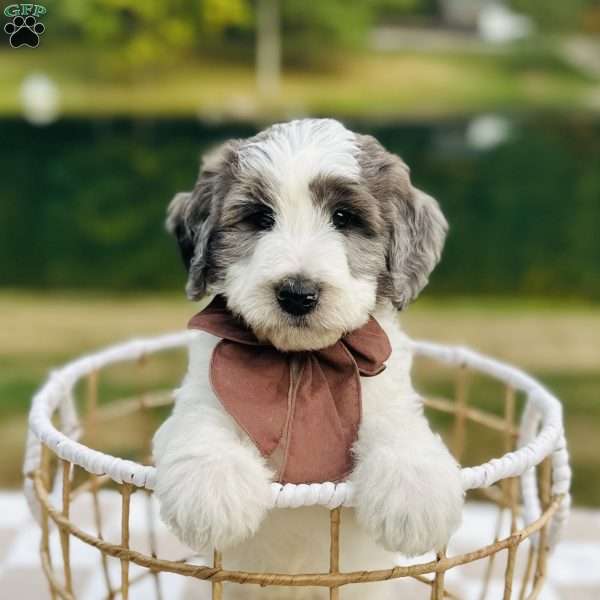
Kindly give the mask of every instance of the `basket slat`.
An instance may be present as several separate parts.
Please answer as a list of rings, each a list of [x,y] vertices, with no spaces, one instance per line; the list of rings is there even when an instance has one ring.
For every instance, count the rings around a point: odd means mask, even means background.
[[[495,558],[500,552],[506,555],[503,599],[510,600],[514,592],[518,547],[525,539],[531,542],[518,600],[538,598],[547,575],[548,554],[568,513],[570,476],[560,403],[531,377],[512,367],[465,349],[422,342],[412,343],[413,352],[458,368],[455,402],[433,398],[426,402],[432,409],[454,414],[453,445],[457,457],[464,452],[468,422],[474,422],[502,435],[504,455],[481,465],[462,469],[464,490],[480,489],[499,505],[499,520],[494,542],[473,552],[449,557],[443,551],[434,561],[380,570],[345,572],[340,571],[340,530],[341,506],[352,506],[352,488],[349,484],[273,485],[273,508],[322,505],[330,509],[330,536],[329,571],[324,573],[260,573],[223,569],[222,555],[216,551],[212,567],[158,558],[150,497],[155,475],[153,467],[105,454],[78,442],[79,429],[73,403],[73,389],[78,380],[87,376],[87,414],[85,422],[88,442],[96,444],[97,424],[139,410],[146,411],[170,402],[163,392],[159,395],[142,390],[137,398],[129,398],[123,403],[100,408],[98,401],[98,378],[102,368],[123,361],[137,361],[141,368],[153,352],[186,346],[196,333],[186,332],[158,338],[129,342],[78,360],[55,372],[33,400],[24,470],[29,477],[26,489],[31,502],[40,507],[42,534],[40,551],[52,598],[74,600],[70,555],[70,536],[100,550],[102,571],[108,598],[129,599],[131,586],[143,577],[130,577],[130,563],[148,568],[155,582],[156,600],[162,600],[158,573],[165,571],[211,582],[213,600],[223,599],[223,582],[285,586],[318,586],[328,588],[330,600],[340,600],[344,585],[410,577],[429,587],[432,600],[458,597],[445,588],[445,573],[450,569],[484,559],[487,564],[482,591],[482,599],[488,590]],[[500,417],[468,405],[469,371],[479,372],[505,383],[504,414]],[[146,488],[150,524],[148,532],[149,555],[130,549],[130,517],[132,493],[139,487]],[[105,542],[99,488],[112,482],[118,482],[122,498],[120,543]],[[96,535],[89,534],[71,522],[71,502],[84,494],[91,497]],[[55,576],[50,549],[50,521],[58,526],[63,567],[63,582]],[[53,461],[57,456],[62,485],[62,508],[55,508],[50,500]],[[121,578],[118,588],[113,587],[108,567],[108,556],[120,560]],[[527,401],[519,429],[515,426],[517,391],[526,394]],[[500,519],[503,513],[510,517],[510,535],[500,539]],[[76,467],[81,467],[88,478],[72,489]],[[53,425],[52,416],[58,409],[61,419],[61,432]],[[518,477],[522,480],[523,508],[519,503]],[[526,525],[519,529],[522,516]],[[498,483],[493,491],[487,487]]]

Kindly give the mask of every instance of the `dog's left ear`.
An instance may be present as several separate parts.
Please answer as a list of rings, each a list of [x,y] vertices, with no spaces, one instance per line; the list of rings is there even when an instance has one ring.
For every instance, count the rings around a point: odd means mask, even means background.
[[[385,278],[387,285],[383,286],[384,292],[391,300],[394,306],[401,310],[415,299],[428,282],[429,276],[440,259],[448,227],[447,222],[435,199],[414,187],[411,182],[409,168],[399,157],[386,151],[379,142],[370,136],[360,136],[360,144],[362,152],[361,166],[372,195],[378,200],[388,227],[387,272]]]
[[[177,193],[168,206],[166,224],[167,231],[176,238],[183,261],[188,273],[186,291],[189,298],[197,301],[206,294],[210,276],[211,257],[210,252],[210,242],[218,217],[220,205],[231,184],[233,171],[236,161],[236,149],[239,143],[237,140],[230,140],[203,157],[202,166],[197,182],[191,192]]]
[[[392,301],[395,307],[401,310],[417,297],[421,291],[427,284],[431,273],[440,260],[448,226],[447,222],[435,199],[411,185],[408,198],[397,201],[397,210],[403,221],[396,222],[392,230],[388,255],[388,264],[393,284]]]

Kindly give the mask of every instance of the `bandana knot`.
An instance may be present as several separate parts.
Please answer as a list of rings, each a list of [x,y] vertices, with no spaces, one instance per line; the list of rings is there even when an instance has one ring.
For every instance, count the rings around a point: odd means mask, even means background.
[[[333,345],[314,351],[283,352],[266,342],[260,342],[246,324],[227,309],[224,297],[218,296],[205,309],[191,318],[187,328],[202,330],[221,339],[212,352],[209,377],[214,392],[225,409],[256,445],[262,455],[278,466],[277,480],[282,483],[318,483],[343,480],[350,472],[353,464],[351,449],[356,438],[361,418],[361,391],[360,376],[374,376],[383,371],[392,350],[387,335],[372,316],[366,324],[344,336]]]

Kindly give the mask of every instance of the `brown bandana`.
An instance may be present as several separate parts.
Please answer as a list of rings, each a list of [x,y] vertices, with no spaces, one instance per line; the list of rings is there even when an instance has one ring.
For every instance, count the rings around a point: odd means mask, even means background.
[[[218,295],[209,306],[189,320],[188,328],[202,330],[223,339],[214,347],[210,367],[210,379],[213,390],[226,410],[253,441],[263,456],[268,457],[279,464],[278,481],[282,483],[316,483],[342,480],[352,469],[351,447],[356,438],[361,416],[361,393],[360,376],[374,376],[383,371],[391,350],[388,338],[376,320],[371,317],[365,325],[345,336],[331,346],[319,350],[286,353],[258,340],[247,326],[227,309],[225,300]]]

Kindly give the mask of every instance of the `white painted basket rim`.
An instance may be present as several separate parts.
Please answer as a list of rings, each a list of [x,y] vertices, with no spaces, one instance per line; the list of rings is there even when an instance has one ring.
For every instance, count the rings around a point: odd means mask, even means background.
[[[565,496],[552,521],[550,539],[552,543],[557,539],[559,529],[568,516],[570,502],[569,493],[571,474],[564,433],[561,403],[535,379],[516,368],[468,349],[415,340],[410,346],[414,353],[450,365],[467,367],[501,381],[526,394],[527,402],[520,424],[518,449],[478,466],[463,468],[461,472],[464,490],[486,487],[506,478],[521,477],[524,507],[524,522],[529,523],[540,517],[541,511],[534,467],[552,455],[553,482],[551,494]],[[106,474],[117,482],[126,482],[152,490],[155,482],[155,468],[100,452],[77,442],[79,426],[73,400],[73,388],[79,379],[106,366],[125,361],[135,361],[148,354],[187,346],[197,332],[185,331],[157,337],[128,341],[77,359],[54,371],[34,397],[29,416],[29,429],[23,470],[26,475],[38,467],[42,442],[58,456],[94,474]],[[350,483],[327,484],[272,484],[273,507],[286,508],[314,505],[322,505],[331,508],[352,505],[352,491]],[[35,503],[31,482],[26,480],[25,490],[33,509]],[[52,415],[59,410],[62,432],[52,424]]]

